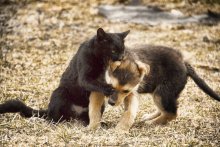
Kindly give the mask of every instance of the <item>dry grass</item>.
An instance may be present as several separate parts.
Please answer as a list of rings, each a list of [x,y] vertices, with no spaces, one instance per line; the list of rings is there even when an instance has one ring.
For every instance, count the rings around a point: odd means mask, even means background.
[[[220,93],[220,72],[212,69],[220,69],[220,24],[216,26],[187,25],[185,26],[168,26],[146,27],[134,24],[114,23],[108,21],[103,18],[96,15],[94,8],[98,3],[115,3],[115,1],[107,1],[98,2],[95,0],[88,2],[79,3],[75,0],[70,0],[65,2],[61,1],[40,2],[30,1],[25,5],[14,5],[15,13],[8,22],[7,30],[0,39],[4,43],[0,47],[3,51],[2,59],[0,59],[0,103],[8,99],[19,98],[29,105],[35,108],[43,108],[47,106],[51,92],[55,89],[58,84],[60,76],[81,42],[95,34],[97,27],[103,27],[106,31],[118,32],[130,29],[131,33],[126,40],[126,44],[129,46],[139,43],[145,43],[165,45],[174,47],[182,51],[187,51],[193,55],[191,62],[199,73],[216,92]],[[190,80],[179,98],[179,105],[178,116],[176,120],[164,126],[151,126],[139,123],[142,115],[154,110],[153,102],[150,96],[141,96],[140,110],[136,121],[129,134],[117,134],[113,129],[121,116],[122,108],[113,108],[108,106],[104,114],[103,121],[108,122],[108,128],[104,128],[93,132],[89,131],[79,123],[77,121],[67,122],[55,125],[41,119],[35,118],[25,119],[16,114],[12,114],[0,115],[0,146],[80,146],[84,145],[117,146],[207,146],[219,146],[220,142],[220,103],[214,101],[206,95]],[[187,12],[200,12],[204,11],[208,8],[214,8],[219,11],[220,5],[202,5],[197,3],[193,5],[194,9],[188,4],[181,4],[181,10],[193,10]],[[203,41],[204,36],[212,40],[208,43]],[[172,4],[174,8],[179,7],[179,3]],[[0,8],[5,10],[8,6],[4,6]],[[159,5],[165,5],[160,2]],[[145,3],[150,2],[145,0]]]

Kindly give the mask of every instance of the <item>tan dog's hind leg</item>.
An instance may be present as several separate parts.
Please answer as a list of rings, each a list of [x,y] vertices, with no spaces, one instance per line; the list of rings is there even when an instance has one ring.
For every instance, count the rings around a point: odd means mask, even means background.
[[[156,118],[151,121],[151,124],[160,124],[158,125],[163,124],[161,125],[166,124],[170,121],[176,118],[176,115],[171,113],[163,112],[162,112],[160,116]]]
[[[156,118],[160,116],[161,114],[160,110],[156,110],[156,111],[150,114],[146,114],[142,116],[142,121],[148,121]]]
[[[130,128],[134,122],[135,119],[137,114],[138,108],[139,103],[138,100],[137,96],[136,96],[132,94],[130,94],[130,95],[126,97],[124,102],[125,106],[125,111],[120,121],[117,125],[116,127],[116,131],[119,131],[128,132]]]
[[[101,108],[104,102],[104,100],[105,96],[101,93],[97,92],[91,92],[89,99],[90,100],[89,105],[89,116],[90,122],[88,127],[90,130],[95,129],[96,129],[100,126],[101,116]]]
[[[154,95],[154,102],[157,107],[159,111],[159,114],[161,114],[157,116],[155,115],[156,117],[152,119],[151,118],[150,124],[165,124],[172,120],[176,118],[176,114],[167,112],[164,110],[163,106],[161,101],[162,101],[161,97],[157,95]]]

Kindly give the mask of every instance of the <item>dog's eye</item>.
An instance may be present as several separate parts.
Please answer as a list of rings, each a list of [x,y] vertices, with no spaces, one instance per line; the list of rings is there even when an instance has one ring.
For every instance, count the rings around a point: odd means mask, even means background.
[[[129,93],[129,90],[123,90],[123,93]]]
[[[103,41],[104,43],[108,42],[108,40],[104,39]]]
[[[116,51],[114,50],[111,51],[113,52],[111,53],[116,54]]]

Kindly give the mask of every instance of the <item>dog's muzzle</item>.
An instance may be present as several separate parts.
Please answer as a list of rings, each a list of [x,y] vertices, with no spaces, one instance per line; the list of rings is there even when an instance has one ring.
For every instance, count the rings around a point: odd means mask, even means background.
[[[110,98],[109,97],[108,103],[112,106],[116,105],[115,104],[115,101]]]
[[[113,106],[115,105],[118,97],[118,92],[114,92],[113,95],[110,96],[108,100],[108,103]]]

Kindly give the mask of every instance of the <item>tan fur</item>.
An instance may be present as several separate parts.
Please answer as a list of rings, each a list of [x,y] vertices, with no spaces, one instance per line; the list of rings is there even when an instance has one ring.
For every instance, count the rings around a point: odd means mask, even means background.
[[[112,84],[112,85],[119,93],[117,96],[117,100],[115,104],[116,106],[119,105],[124,102],[126,108],[124,113],[121,119],[116,128],[116,130],[122,130],[127,132],[134,122],[135,119],[137,114],[138,108],[138,99],[136,95],[135,94],[138,87],[144,76],[144,75],[148,73],[150,69],[148,68],[150,67],[145,64],[137,61],[134,62],[136,63],[129,61],[131,60],[124,60],[120,62],[110,62],[110,66],[107,71],[105,75],[106,80],[108,84]],[[100,126],[101,116],[101,107],[104,102],[104,100],[105,96],[102,94],[98,92],[91,92],[89,100],[90,100],[89,107],[89,115],[90,123],[88,127],[90,129],[95,129],[99,127]],[[134,79],[134,82],[129,82],[129,84],[121,85],[119,83],[118,79],[111,74],[109,73],[113,72],[117,68],[129,68],[130,71],[135,74],[136,79]],[[123,93],[124,89],[130,91],[127,93]]]
[[[168,113],[164,111],[161,101],[161,97],[156,95],[153,96],[153,97],[155,105],[156,105],[158,110],[153,113],[149,115],[144,115],[142,119],[142,120],[146,120],[150,121],[150,124],[165,124],[169,121],[176,118],[176,114]],[[117,91],[118,89],[119,93],[117,97],[117,100],[115,104],[116,106],[121,104],[124,100],[126,104],[127,105],[131,105],[130,101],[125,101],[127,98],[127,94],[122,93],[123,89],[130,89],[130,91],[129,95],[131,95],[135,93],[136,89],[139,85],[140,83],[133,84],[135,83],[131,81],[129,81],[129,83],[125,85],[117,85],[120,83],[116,82],[113,82],[113,86]],[[141,72],[141,76],[139,76],[140,82],[141,82],[144,76],[145,75],[149,73],[150,69],[149,65],[148,65],[136,60],[135,62],[138,66],[138,67],[128,63],[131,63],[128,61],[124,61],[116,68],[124,68],[135,73],[140,72]],[[120,126],[123,128],[121,129],[129,128],[127,123],[130,123],[129,119],[127,118],[131,117],[130,111],[131,111],[128,106],[122,118],[123,121],[120,122],[118,126]],[[118,80],[114,77],[109,77],[113,79],[112,81],[116,81]],[[124,123],[124,125],[121,124]]]
[[[136,78],[134,81],[130,81],[125,85],[119,85],[119,82],[118,82],[116,77],[110,76],[111,81],[113,86],[118,92],[117,99],[115,103],[116,106],[121,104],[124,100],[125,107],[125,111],[120,121],[116,127],[116,130],[119,130],[128,131],[131,126],[134,122],[137,113],[138,107],[138,101],[137,96],[135,96],[136,91],[144,76],[149,73],[150,69],[149,65],[143,63],[139,61],[135,61],[135,63],[139,66],[133,66],[135,65],[128,61],[122,61],[120,65],[119,64],[117,68],[121,69],[122,68],[128,70],[134,74]],[[154,102],[157,107],[157,111],[149,115],[144,115],[143,120],[148,120],[150,124],[165,124],[169,121],[176,118],[176,114],[169,113],[165,111],[162,105],[162,101],[160,96],[156,95],[153,95]],[[123,93],[123,90],[128,90],[131,92],[127,93]],[[139,80],[136,79],[139,78]],[[136,82],[139,81],[138,83]]]
[[[128,94],[120,93],[118,94],[117,103],[116,101],[115,106],[118,106],[123,103],[124,100]]]
[[[121,61],[114,61],[116,62],[110,61],[109,66],[110,64],[110,68],[113,72],[119,65],[120,67]]]
[[[165,124],[170,121],[176,118],[177,108],[177,101],[178,95],[185,85],[187,81],[187,76],[190,76],[196,83],[205,92],[213,98],[219,101],[219,96],[207,86],[205,82],[197,75],[192,66],[185,61],[182,57],[181,53],[170,48],[162,47],[146,46],[150,48],[146,52],[143,47],[134,53],[141,56],[135,58],[135,54],[128,52],[127,56],[121,61],[120,65],[115,66],[114,71],[110,71],[110,79],[113,78],[112,83],[113,87],[118,91],[109,98],[109,104],[114,105],[120,105],[124,100],[126,105],[125,108],[125,112],[122,118],[117,127],[118,128],[127,129],[132,125],[129,125],[133,123],[130,118],[132,117],[131,111],[137,109],[128,106],[133,104],[129,101],[126,101],[129,95],[131,95],[137,92],[137,87],[140,86],[138,90],[139,93],[154,93],[153,99],[155,104],[157,107],[157,111],[149,115],[144,115],[143,120],[148,120],[152,124]],[[150,65],[153,69],[150,73]],[[170,72],[170,75],[163,74]],[[129,91],[128,89],[127,85],[129,85]],[[145,56],[141,54],[147,54]],[[142,61],[146,63],[142,63]]]
[[[156,95],[154,95],[153,98],[154,102],[157,107],[158,110],[153,113],[148,115],[144,115],[142,118],[143,121],[147,121],[145,120],[151,121],[148,123],[153,124],[165,124],[170,121],[176,118],[176,114],[170,113],[165,112],[162,105],[161,101],[161,97]]]
[[[117,91],[118,89],[119,93],[117,97],[117,102],[116,100],[115,106],[117,106],[123,103],[125,99],[131,92],[127,93],[120,92],[120,91],[127,90],[132,91],[132,87],[133,88],[130,84],[127,84],[123,86],[119,85],[114,87],[115,86],[113,86]]]
[[[150,70],[150,66],[147,65],[139,61],[135,61],[135,62],[128,60],[130,59],[126,59],[122,61],[121,62],[120,64],[110,65],[110,73],[106,74],[106,79],[108,79],[108,83],[110,84],[118,91],[117,100],[115,104],[116,107],[124,102],[125,107],[125,111],[119,122],[116,127],[116,130],[120,130],[124,132],[128,132],[130,127],[132,126],[136,117],[138,109],[138,98],[136,94],[137,89],[145,74],[148,74]],[[117,77],[114,77],[111,73],[117,68],[122,69],[126,69],[128,70],[135,75],[136,79],[132,79],[135,81],[129,81],[129,83],[124,85],[120,85],[118,79],[117,81]],[[125,90],[127,90],[130,92],[126,93],[122,92]]]
[[[132,71],[136,69],[137,68],[134,68],[132,64],[131,65],[129,60],[123,60],[120,65],[120,69],[127,68],[129,65],[130,67],[130,71]]]
[[[89,107],[89,116],[90,122],[88,127],[90,130],[98,128],[100,126],[101,116],[101,108],[104,102],[104,100],[105,96],[101,93],[97,92],[91,92],[89,99],[90,100]]]
[[[121,61],[121,64],[116,68],[126,68],[128,70],[133,71],[133,73],[137,75],[140,74],[139,72],[141,72],[141,74],[138,78],[139,78],[139,83],[134,83],[136,82],[129,81],[129,83],[125,85],[120,85],[116,77],[112,77],[114,76],[108,74],[110,80],[110,84],[112,84],[112,85],[116,90],[120,92],[118,95],[117,101],[115,105],[116,106],[120,105],[123,102],[127,95],[129,95],[131,93],[136,91],[145,74],[148,74],[150,70],[150,66],[141,62],[136,60],[135,62],[138,66],[138,69],[137,66],[135,64],[131,64],[134,63],[127,59],[128,60]],[[124,93],[119,91],[124,91],[122,90],[127,90],[131,91],[128,93]]]
[[[157,124],[161,125],[166,124],[170,121],[176,118],[176,114],[168,113],[164,111],[165,112],[162,112],[160,116],[155,118],[156,119],[151,120],[150,123],[151,124]]]
[[[150,66],[140,61],[137,60],[135,61],[142,73],[143,73],[141,79],[143,79],[144,75],[147,75],[150,71]]]
[[[111,82],[110,82],[113,87],[119,87],[119,83],[118,79],[114,78],[115,77],[110,76]]]
[[[155,104],[160,111],[163,112],[164,111],[161,101],[161,97],[156,95],[153,95],[153,99]]]
[[[159,110],[156,110],[156,111],[150,114],[146,114],[142,116],[142,121],[148,121],[158,117],[162,114],[161,113]]]
[[[117,130],[121,130],[127,132],[128,132],[130,128],[133,124],[137,114],[138,108],[138,100],[137,96],[133,95],[135,94],[130,94],[130,95],[126,97],[124,104],[125,104],[125,111],[122,117],[121,118],[120,122],[117,124],[116,129]]]

